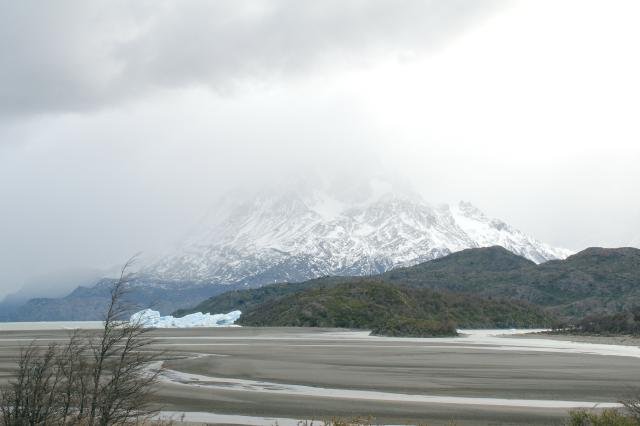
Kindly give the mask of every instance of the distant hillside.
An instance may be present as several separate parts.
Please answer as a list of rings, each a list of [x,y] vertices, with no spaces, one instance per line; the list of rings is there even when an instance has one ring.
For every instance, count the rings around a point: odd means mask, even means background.
[[[281,283],[269,285],[253,289],[245,289],[228,291],[205,300],[198,304],[190,308],[176,310],[173,315],[178,317],[195,312],[204,312],[215,313],[228,312],[236,309],[246,312],[253,307],[265,302],[277,299],[278,298],[312,288],[322,288],[331,287],[344,282],[354,282],[363,278],[351,277],[325,277],[298,283]]]
[[[518,300],[542,306],[552,312],[569,319],[581,318],[587,315],[619,312],[640,304],[640,250],[633,248],[608,249],[602,248],[590,248],[562,260],[555,260],[538,265],[501,247],[493,247],[469,249],[411,267],[396,269],[377,276],[381,280],[398,285],[471,294],[488,297]],[[247,310],[258,304],[310,288],[332,287],[342,282],[355,282],[356,278],[344,278],[328,277],[295,284],[277,284],[256,289],[229,292],[207,300],[191,309],[179,311],[176,315],[195,311],[212,312],[226,312],[233,309]]]
[[[355,282],[340,283],[334,286],[311,288],[260,304],[253,305],[242,314],[239,324],[251,326],[284,326],[337,327],[373,330],[373,334],[424,337],[456,335],[456,327],[475,328],[539,327],[550,325],[554,319],[539,309],[520,302],[497,300],[487,300],[472,296],[397,286],[379,281],[359,280]]]
[[[204,298],[236,288],[254,288],[278,282],[299,282],[324,276],[368,276],[438,258],[463,249],[498,244],[513,252],[537,263],[567,257],[572,251],[550,246],[518,230],[501,220],[489,217],[470,203],[462,202],[455,205],[432,205],[417,194],[378,177],[370,181],[325,183],[286,190],[281,186],[257,189],[248,193],[233,191],[214,203],[214,208],[194,227],[185,240],[159,258],[149,259],[138,271],[138,281],[132,289],[139,306],[155,305],[163,315],[178,309],[191,306]],[[87,286],[97,280],[85,280],[63,297],[36,293],[37,298],[10,304],[0,302],[0,321],[59,320],[91,320],[100,316],[96,313],[109,302],[99,285],[94,288]],[[49,276],[42,286],[57,287],[55,278]]]
[[[114,280],[110,279],[104,279],[90,287],[80,286],[68,295],[61,298],[35,298],[20,306],[14,308],[4,317],[0,316],[0,320],[17,321],[73,321],[100,320],[104,318]],[[174,283],[161,283],[155,282],[151,286],[143,280],[133,280],[129,285],[126,300],[131,307],[131,312],[150,307],[164,314],[171,312],[178,308],[195,304],[205,298],[213,296],[227,290],[240,288],[242,286],[203,286],[196,284],[183,283],[178,289]]]
[[[562,260],[556,260],[536,265],[499,247],[466,250],[410,268],[401,268],[382,275],[384,279],[394,283],[429,288],[466,292],[487,296],[502,297],[525,301],[547,307],[554,312],[569,318],[580,318],[586,315],[619,312],[640,303],[640,250],[633,248],[589,248]]]

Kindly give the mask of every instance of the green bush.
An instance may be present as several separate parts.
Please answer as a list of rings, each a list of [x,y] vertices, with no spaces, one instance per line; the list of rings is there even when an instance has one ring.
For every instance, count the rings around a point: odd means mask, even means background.
[[[569,426],[636,426],[640,425],[637,419],[633,417],[625,415],[622,411],[614,409],[605,409],[604,411],[598,412],[583,410],[577,410],[570,412],[570,418],[567,424]]]
[[[454,336],[458,334],[454,323],[450,321],[444,321],[424,320],[408,318],[395,318],[373,328],[371,334],[383,336],[422,337],[439,337]]]

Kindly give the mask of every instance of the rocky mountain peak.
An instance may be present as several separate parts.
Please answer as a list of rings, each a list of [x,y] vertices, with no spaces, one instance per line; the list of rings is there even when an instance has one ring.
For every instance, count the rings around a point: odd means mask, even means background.
[[[163,280],[196,281],[208,284],[236,284],[259,285],[277,281],[300,281],[326,275],[368,275],[382,272],[398,266],[409,266],[468,248],[498,245],[538,263],[567,256],[570,252],[548,246],[496,219],[489,218],[478,208],[467,202],[462,202],[455,206],[433,206],[411,191],[401,190],[382,181],[374,181],[366,185],[359,184],[341,188],[336,194],[325,190],[266,191],[243,198],[219,202],[220,208],[198,226],[181,246],[145,269],[146,274]]]

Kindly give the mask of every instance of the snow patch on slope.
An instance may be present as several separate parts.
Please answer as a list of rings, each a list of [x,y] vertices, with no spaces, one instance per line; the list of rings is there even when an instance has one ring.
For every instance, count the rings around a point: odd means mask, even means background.
[[[480,247],[499,245],[514,253],[527,258],[537,263],[541,263],[549,260],[565,258],[574,253],[568,249],[555,248],[538,241],[500,220],[490,218],[470,203],[466,202],[461,202],[450,210],[457,225]]]

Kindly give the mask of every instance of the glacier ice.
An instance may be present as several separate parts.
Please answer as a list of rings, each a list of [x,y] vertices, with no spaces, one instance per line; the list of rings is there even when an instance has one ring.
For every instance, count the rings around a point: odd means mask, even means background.
[[[151,309],[145,309],[131,315],[130,322],[142,324],[144,327],[165,328],[179,328],[202,327],[224,327],[235,326],[235,323],[239,318],[242,312],[238,310],[223,314],[216,314],[212,315],[208,313],[197,312],[178,318],[171,316],[161,316],[159,312]]]

